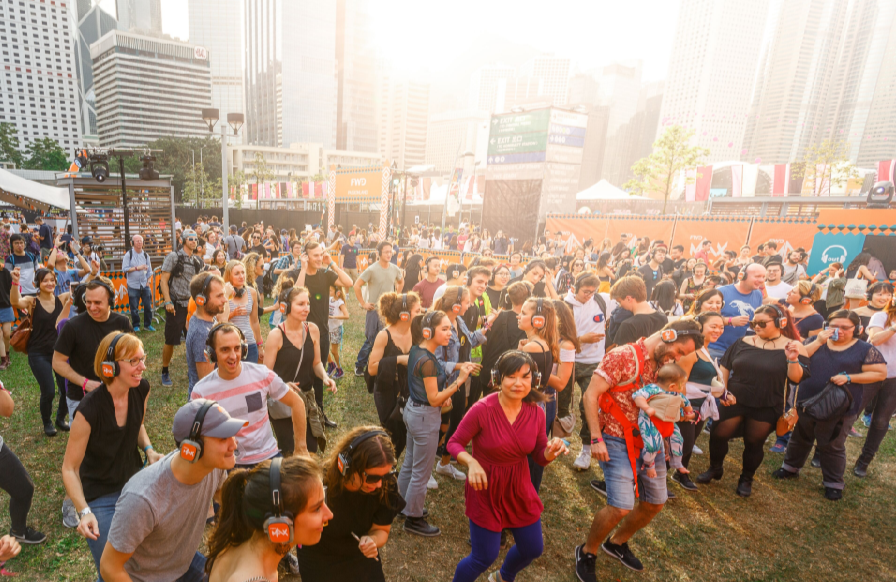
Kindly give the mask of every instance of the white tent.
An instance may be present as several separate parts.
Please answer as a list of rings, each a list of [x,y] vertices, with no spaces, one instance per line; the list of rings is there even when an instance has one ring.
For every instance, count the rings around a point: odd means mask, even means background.
[[[51,206],[65,210],[70,210],[69,192],[67,188],[49,186],[20,177],[8,171],[0,169],[0,200],[9,203],[26,210],[39,210],[46,212]]]
[[[604,179],[586,189],[576,194],[576,200],[627,200],[631,199],[638,200],[644,200],[648,198],[642,196],[630,195],[619,188],[614,186]]]

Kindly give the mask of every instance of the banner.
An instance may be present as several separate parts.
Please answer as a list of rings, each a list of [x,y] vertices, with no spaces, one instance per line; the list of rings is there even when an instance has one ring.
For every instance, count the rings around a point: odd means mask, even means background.
[[[812,249],[815,235],[818,231],[815,220],[777,219],[768,219],[754,218],[749,241],[751,248],[755,251],[759,244],[771,241],[778,243],[778,254],[784,257],[792,250],[799,248]]]
[[[813,247],[816,251],[811,254],[808,266],[808,275],[814,275],[828,267],[832,263],[837,262],[842,263],[844,270],[862,250],[866,239],[865,234],[822,233],[818,232],[814,237]]]
[[[738,253],[741,246],[746,243],[750,229],[751,219],[747,218],[737,218],[707,217],[689,218],[679,217],[676,222],[675,233],[671,246],[679,244],[685,247],[684,256],[693,258],[705,239],[711,241],[709,257],[711,263],[723,255],[725,251],[732,250]]]
[[[336,171],[335,194],[336,200],[349,199],[356,201],[380,202],[385,188],[388,193],[388,182],[382,181],[383,169],[380,165],[362,168],[340,169],[332,168]],[[324,192],[322,186],[325,182],[318,182],[315,191],[316,195],[323,196]]]

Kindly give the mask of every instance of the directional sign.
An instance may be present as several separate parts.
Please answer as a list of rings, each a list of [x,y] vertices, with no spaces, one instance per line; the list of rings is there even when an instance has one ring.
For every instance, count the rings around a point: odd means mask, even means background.
[[[586,128],[569,126],[555,123],[551,123],[549,127],[549,134],[571,136],[575,136],[584,138],[586,134]]]
[[[569,135],[558,135],[553,133],[549,135],[549,143],[553,144],[571,146],[580,148],[584,147],[584,137]]]
[[[494,136],[490,134],[488,152],[488,156],[497,155],[538,152],[545,152],[548,137],[546,133],[535,133],[533,134],[505,135]]]
[[[550,119],[550,108],[541,110],[523,113],[515,113],[500,115],[496,115],[492,117],[490,127],[490,137],[504,135],[512,134],[535,133],[546,132]]]

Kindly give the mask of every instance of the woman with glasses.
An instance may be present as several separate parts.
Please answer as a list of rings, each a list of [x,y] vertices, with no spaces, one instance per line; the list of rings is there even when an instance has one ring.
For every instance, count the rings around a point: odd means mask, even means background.
[[[398,494],[395,473],[395,455],[390,438],[381,428],[374,426],[361,426],[353,429],[341,439],[324,464],[324,483],[326,488],[327,504],[333,514],[317,545],[299,547],[298,552],[300,574],[304,582],[328,582],[337,580],[375,582],[385,582],[382,559],[379,551],[388,541],[393,520],[406,505],[404,499]]]
[[[85,394],[78,407],[73,420],[62,467],[63,484],[79,515],[78,533],[85,537],[99,575],[100,561],[115,511],[115,505],[125,484],[144,464],[139,451],[143,450],[148,464],[154,463],[163,457],[154,450],[143,425],[150,388],[148,381],[142,377],[147,365],[143,343],[133,334],[114,332],[107,335],[100,343],[94,362],[94,371],[102,380],[100,387]]]
[[[743,337],[728,348],[721,360],[722,381],[734,399],[719,400],[722,405],[718,421],[714,421],[710,433],[710,468],[696,478],[696,482],[704,484],[723,478],[723,461],[727,454],[730,440],[742,435],[744,443],[742,470],[736,490],[737,494],[743,497],[751,496],[753,477],[764,457],[764,445],[767,438],[775,430],[777,419],[784,413],[788,381],[798,385],[804,377],[804,368],[809,362],[806,348],[802,345],[791,315],[787,309],[771,304],[758,307],[750,324],[755,334]]]
[[[492,275],[485,292],[488,297],[489,301],[492,306],[498,306],[503,305],[503,299],[506,292],[506,288],[511,276],[510,268],[505,264],[501,264],[494,268]]]
[[[230,315],[228,321],[232,323],[242,331],[248,346],[248,354],[245,361],[258,364],[261,335],[258,315],[258,311],[255,307],[259,301],[259,295],[255,288],[247,283],[247,264],[254,266],[258,259],[258,255],[251,253],[242,262],[234,260],[229,262],[224,272],[225,286],[225,294],[229,303]]]

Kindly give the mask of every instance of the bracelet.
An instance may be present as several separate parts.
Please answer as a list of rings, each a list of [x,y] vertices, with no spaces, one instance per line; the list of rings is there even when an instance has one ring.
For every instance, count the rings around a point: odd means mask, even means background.
[[[86,392],[86,386],[89,380],[86,376],[84,380],[81,387],[83,389],[81,390]]]
[[[787,360],[787,363],[790,364],[799,364],[801,363],[797,360]]]
[[[848,374],[844,372],[843,374],[846,378],[847,379],[847,383],[851,383],[851,376]]]
[[[731,326],[732,324],[732,319],[730,316],[728,319],[728,325]]]
[[[603,443],[604,441],[602,437],[592,437],[591,440],[591,444]]]
[[[145,455],[146,455],[148,450],[154,450],[154,447],[150,444],[143,447],[144,456]]]

